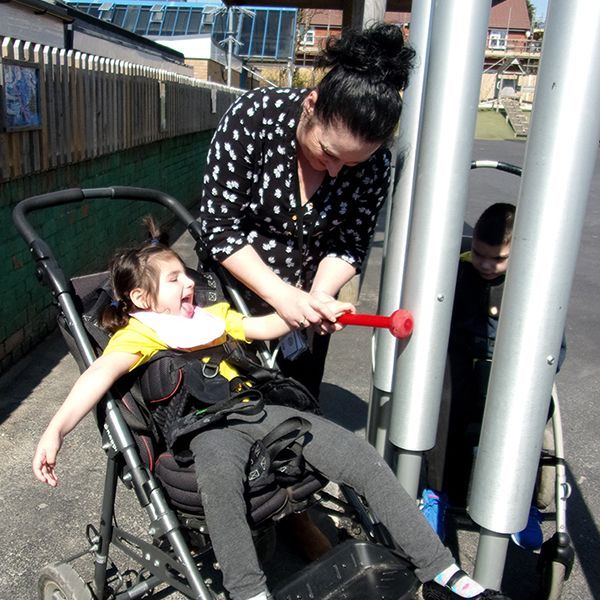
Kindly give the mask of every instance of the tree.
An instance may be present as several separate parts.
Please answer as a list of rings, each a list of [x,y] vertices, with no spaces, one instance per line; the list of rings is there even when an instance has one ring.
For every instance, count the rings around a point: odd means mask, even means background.
[[[535,7],[530,0],[526,0],[526,2],[528,14],[530,21],[531,27],[533,28],[535,21],[536,15],[536,11]]]

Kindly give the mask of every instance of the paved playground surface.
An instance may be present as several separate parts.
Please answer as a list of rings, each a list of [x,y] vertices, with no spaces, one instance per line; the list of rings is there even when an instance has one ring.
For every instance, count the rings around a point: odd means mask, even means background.
[[[75,554],[85,548],[84,537],[85,526],[98,520],[105,460],[94,422],[89,416],[69,437],[60,458],[61,485],[54,490],[37,483],[31,473],[30,462],[39,435],[78,375],[75,363],[68,355],[58,334],[54,334],[0,379],[0,521],[2,543],[0,547],[0,600],[30,600],[37,597],[37,571],[46,564]],[[600,598],[600,576],[597,566],[600,553],[600,500],[600,455],[598,451],[600,368],[600,319],[597,303],[600,292],[600,275],[598,270],[600,218],[600,166],[597,162],[567,320],[568,358],[557,380],[562,405],[569,479],[573,489],[569,504],[568,523],[576,551],[576,565],[562,595],[565,600]],[[359,434],[364,431],[370,387],[371,332],[363,328],[349,327],[333,339],[322,395],[326,414]],[[518,178],[489,170],[477,170],[471,176],[470,200],[466,219],[471,226],[483,208],[493,202],[515,200],[518,192]],[[514,600],[535,598],[537,555],[523,551],[511,544],[507,559],[503,587]],[[359,312],[374,312],[377,304],[383,232],[377,233],[360,295]],[[525,143],[516,142],[476,142],[473,157],[500,160],[522,165]],[[477,548],[477,530],[461,526],[457,530],[451,528],[449,541],[467,571],[472,571]],[[145,520],[135,505],[133,494],[122,489],[118,497],[119,521],[130,521],[143,532]],[[550,534],[552,523],[543,525]]]

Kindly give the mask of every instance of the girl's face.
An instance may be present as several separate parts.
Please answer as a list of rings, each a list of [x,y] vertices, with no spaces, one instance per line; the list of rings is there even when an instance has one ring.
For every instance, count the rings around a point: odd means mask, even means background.
[[[367,142],[357,137],[341,124],[324,126],[314,114],[314,107],[318,93],[311,91],[305,100],[304,105],[305,116],[300,121],[297,131],[297,142],[300,150],[312,168],[316,171],[327,171],[331,177],[335,177],[344,166],[352,167],[368,160],[375,151],[382,145],[378,142]]]
[[[172,256],[164,256],[153,259],[159,274],[158,291],[155,303],[148,308],[155,312],[183,316],[190,319],[194,312],[194,282],[186,275],[185,268],[180,260]]]

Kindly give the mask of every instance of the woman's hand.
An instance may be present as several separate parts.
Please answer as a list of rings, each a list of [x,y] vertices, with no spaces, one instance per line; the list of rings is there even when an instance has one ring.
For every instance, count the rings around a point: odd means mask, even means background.
[[[279,295],[277,304],[275,308],[277,312],[288,324],[293,329],[311,327],[316,333],[323,335],[337,331],[344,327],[336,322],[337,317],[347,312],[355,312],[355,307],[350,303],[338,301],[330,295],[322,291],[305,292],[299,289],[288,285],[284,293]]]
[[[329,304],[331,297],[322,297],[311,294],[288,284],[283,284],[279,292],[273,298],[271,302],[276,311],[288,324],[292,329],[303,328],[318,326],[324,321],[335,321],[336,316]]]
[[[49,427],[44,433],[38,444],[36,451],[34,455],[32,465],[33,471],[37,479],[42,482],[54,487],[58,486],[58,479],[55,472],[56,462],[56,458],[63,442],[63,437],[55,430]]]
[[[348,302],[342,302],[330,296],[323,292],[311,292],[311,295],[316,296],[321,299],[321,300],[335,316],[336,319],[343,314],[348,313],[355,313],[356,309],[354,305]],[[321,323],[313,326],[314,331],[321,335],[333,333],[346,327],[336,321],[323,320]]]

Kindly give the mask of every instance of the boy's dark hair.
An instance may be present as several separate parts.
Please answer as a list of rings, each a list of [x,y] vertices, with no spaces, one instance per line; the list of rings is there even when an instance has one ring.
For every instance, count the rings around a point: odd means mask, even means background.
[[[315,106],[315,113],[326,126],[338,123],[345,125],[349,131],[366,142],[382,142],[390,138],[399,120],[402,104],[400,93],[407,85],[415,54],[413,49],[405,45],[401,28],[390,24],[379,24],[361,31],[352,29],[345,30],[340,38],[330,38],[316,63],[318,68],[331,68],[316,88],[318,95]]]
[[[479,218],[475,226],[472,239],[476,239],[491,246],[498,246],[504,244],[509,244],[512,240],[512,235],[514,222],[514,218],[516,209],[514,205],[507,203],[495,203],[486,209]]]

